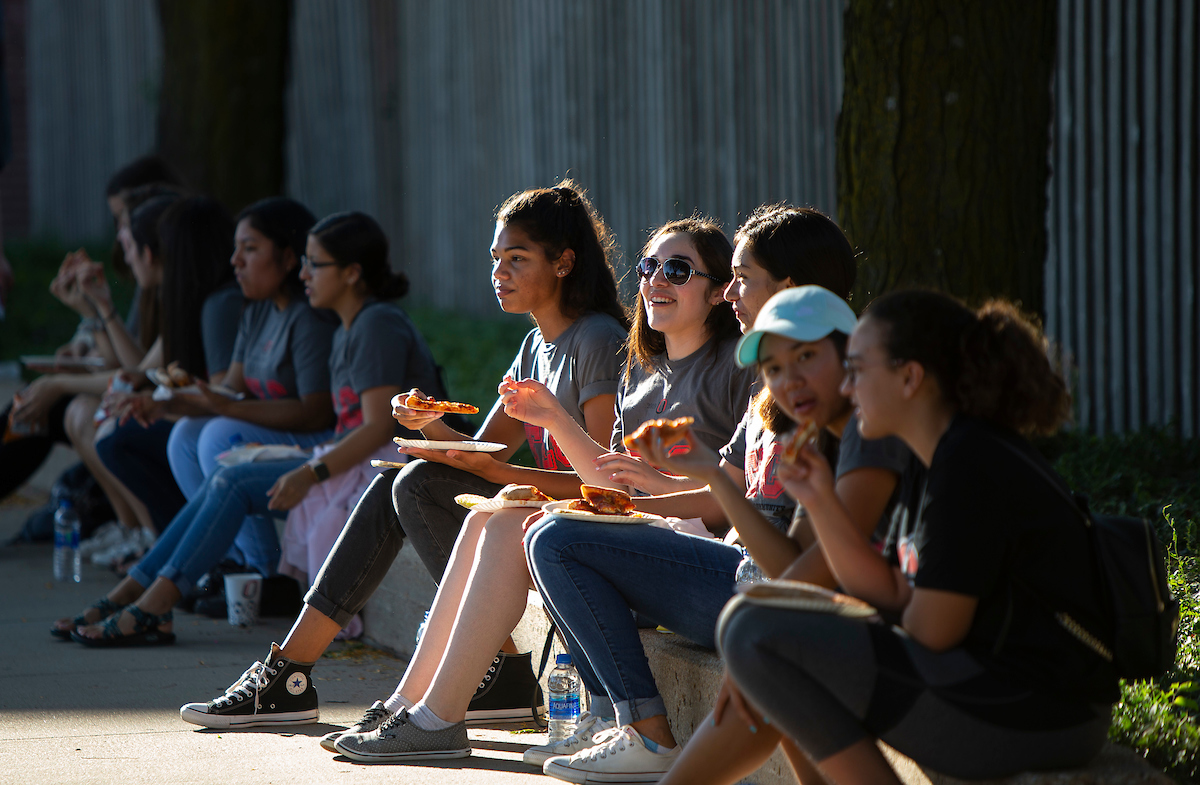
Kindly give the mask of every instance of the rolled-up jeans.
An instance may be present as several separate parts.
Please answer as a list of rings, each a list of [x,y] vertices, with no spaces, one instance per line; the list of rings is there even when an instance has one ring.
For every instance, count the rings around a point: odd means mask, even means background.
[[[606,524],[549,516],[534,524],[526,534],[525,545],[532,575],[548,609],[563,634],[585,686],[593,695],[606,694],[613,704],[618,724],[624,725],[665,713],[665,705],[655,684],[632,611],[707,648],[715,648],[715,627],[720,611],[733,594],[737,567],[743,557],[739,548],[714,540],[640,524]]]
[[[279,477],[305,463],[302,459],[255,462],[220,468],[209,477],[204,486],[178,513],[150,550],[128,573],[140,586],[147,587],[158,577],[167,578],[184,594],[193,588],[197,580],[219,562],[245,527],[253,527],[253,531],[247,532],[256,543],[255,550],[260,553],[251,567],[267,576],[274,574],[279,560],[280,545],[268,505],[270,498],[266,493]]]
[[[409,463],[403,469],[385,471],[375,478],[358,502],[305,597],[305,603],[344,627],[363,607],[387,574],[406,538],[411,542],[431,577],[439,584],[468,511],[453,500],[463,492],[492,497],[502,486],[485,480],[471,473],[441,464],[418,460]]]

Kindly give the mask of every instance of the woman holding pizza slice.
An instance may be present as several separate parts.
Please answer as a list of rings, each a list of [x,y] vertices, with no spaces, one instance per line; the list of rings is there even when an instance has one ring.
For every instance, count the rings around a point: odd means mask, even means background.
[[[824,458],[807,449],[779,474],[789,492],[807,507],[826,559],[845,590],[900,621],[894,626],[820,613],[742,604],[728,614],[720,633],[728,668],[752,716],[760,716],[817,763],[812,782],[899,783],[876,743],[881,740],[921,765],[958,779],[993,780],[1031,770],[1072,768],[1088,762],[1106,741],[1112,701],[1119,695],[1114,667],[1099,651],[1111,636],[1111,621],[1085,523],[1061,480],[1024,437],[1054,432],[1071,414],[1069,388],[1050,363],[1042,333],[1010,304],[995,301],[975,310],[942,293],[913,290],[887,294],[870,305],[850,337],[844,390],[853,396],[863,437],[895,436],[910,446],[925,472],[908,490],[882,554],[850,524]]]
[[[507,414],[550,433],[578,473],[560,491],[550,484],[551,496],[577,496],[579,479],[592,484],[609,483],[609,473],[593,462],[620,444],[623,435],[654,414],[695,417],[695,430],[716,449],[730,438],[736,424],[734,415],[748,394],[750,375],[734,367],[732,353],[738,332],[730,306],[722,300],[721,292],[728,280],[732,248],[717,224],[693,217],[664,225],[651,236],[637,268],[641,282],[638,309],[629,341],[629,358],[617,401],[617,421],[603,446],[582,429],[545,385],[535,380],[505,381],[501,401]],[[522,527],[531,509],[469,515],[436,598],[425,633],[401,683],[385,708],[396,713],[374,731],[347,732],[336,741],[335,750],[353,759],[367,761],[434,759],[470,755],[464,721],[470,699],[481,679],[486,683],[494,649],[521,618],[531,583],[521,545]]]
[[[338,417],[334,440],[312,458],[243,463],[219,468],[184,507],[150,551],[95,608],[108,618],[97,624],[61,621],[57,629],[69,629],[71,639],[90,647],[169,644],[174,641],[171,607],[227,552],[247,516],[259,516],[289,510],[312,498],[330,507],[346,496],[334,488],[361,482],[365,463],[386,447],[396,428],[389,407],[390,398],[415,382],[437,390],[436,371],[430,351],[401,308],[385,301],[405,294],[408,279],[390,270],[387,239],[375,221],[360,213],[333,214],[311,228],[301,263],[305,292],[313,307],[331,310],[340,320],[328,363]],[[361,485],[352,490],[356,499]]]
[[[281,673],[303,672],[304,676],[338,633],[364,605],[384,577],[407,538],[433,577],[440,582],[467,513],[453,498],[466,492],[492,497],[506,482],[535,482],[558,496],[579,486],[551,436],[510,417],[499,402],[491,410],[475,439],[506,445],[494,455],[462,451],[405,450],[419,460],[379,474],[359,500],[305,598],[305,605],[281,647],[275,646],[266,661],[254,665],[221,696],[207,704],[191,704],[180,710],[185,721],[218,728],[317,722],[317,693],[310,687],[293,696],[286,690]],[[545,384],[580,425],[604,440],[611,433],[627,319],[618,297],[608,229],[575,183],[567,182],[514,194],[499,208],[491,254],[491,281],[503,311],[529,314],[537,326],[527,335],[507,374],[514,379],[535,379]],[[518,656],[510,643],[496,654],[511,625],[485,655],[502,677],[488,695],[491,702],[472,709],[473,720],[529,714],[537,686],[527,654]],[[401,424],[432,440],[465,442],[473,440],[441,422],[441,412],[414,410],[395,405],[392,414]],[[541,471],[504,463],[527,440]],[[374,727],[388,715],[381,701],[354,728]],[[226,698],[248,690],[279,697],[262,703]],[[410,394],[441,399],[442,391],[425,384],[396,398],[397,404]],[[333,738],[321,743],[332,749]]]

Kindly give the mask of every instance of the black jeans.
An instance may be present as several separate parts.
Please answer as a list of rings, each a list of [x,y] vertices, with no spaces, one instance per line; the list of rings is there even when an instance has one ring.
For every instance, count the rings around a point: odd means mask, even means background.
[[[419,460],[410,463],[403,469],[383,472],[373,481],[356,505],[305,598],[306,603],[343,627],[361,610],[388,572],[406,538],[411,542],[429,573],[439,584],[467,512],[453,501],[456,494],[471,493],[491,497],[503,486],[488,482],[470,473],[440,464]]]
[[[187,501],[177,484],[169,465],[167,455],[167,442],[173,426],[172,422],[161,420],[146,428],[131,420],[96,443],[97,453],[108,470],[122,482],[129,491],[145,504],[157,533],[163,532]]]
[[[48,433],[23,437],[4,443],[0,443],[0,500],[7,497],[33,475],[45,460],[56,442],[70,445],[63,423],[66,409],[75,396],[64,396],[51,407],[47,417]],[[0,439],[7,435],[8,420],[12,407],[11,402],[0,414]]]

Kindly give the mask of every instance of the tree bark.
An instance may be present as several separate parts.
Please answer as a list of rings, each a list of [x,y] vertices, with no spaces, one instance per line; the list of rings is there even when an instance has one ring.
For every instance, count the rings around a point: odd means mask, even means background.
[[[1051,82],[1054,58],[1055,2],[979,2],[975,0],[850,0],[845,16],[844,39],[845,87],[838,127],[838,196],[840,220],[852,243],[864,254],[855,297],[861,305],[889,289],[917,285],[940,288],[976,304],[989,297],[1002,296],[1019,301],[1027,311],[1043,312],[1043,268],[1047,247],[1047,192],[1052,109]]]
[[[164,52],[158,121],[158,151],[181,170],[192,187],[214,197],[233,212],[256,200],[281,193],[284,176],[284,93],[287,67],[290,0],[159,0]]]

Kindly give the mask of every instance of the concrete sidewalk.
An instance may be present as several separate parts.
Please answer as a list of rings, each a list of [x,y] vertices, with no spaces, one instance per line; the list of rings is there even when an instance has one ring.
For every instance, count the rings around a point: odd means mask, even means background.
[[[109,783],[159,785],[182,783],[359,783],[552,783],[520,759],[527,746],[545,743],[545,734],[471,729],[473,756],[465,760],[405,766],[358,764],[323,751],[315,741],[323,734],[356,721],[373,700],[391,695],[406,663],[372,652],[324,658],[312,673],[320,696],[321,723],[278,730],[212,731],[181,722],[177,707],[186,702],[207,700],[221,693],[248,666],[265,655],[271,640],[282,641],[291,620],[269,619],[246,631],[223,622],[176,612],[178,641],[174,646],[140,649],[92,650],[50,637],[48,630],[53,618],[74,614],[107,591],[117,580],[112,572],[86,565],[82,584],[53,582],[50,545],[0,547],[0,639],[8,641],[7,654],[0,662],[0,783]],[[30,506],[10,502],[0,507],[0,543],[17,532]]]

